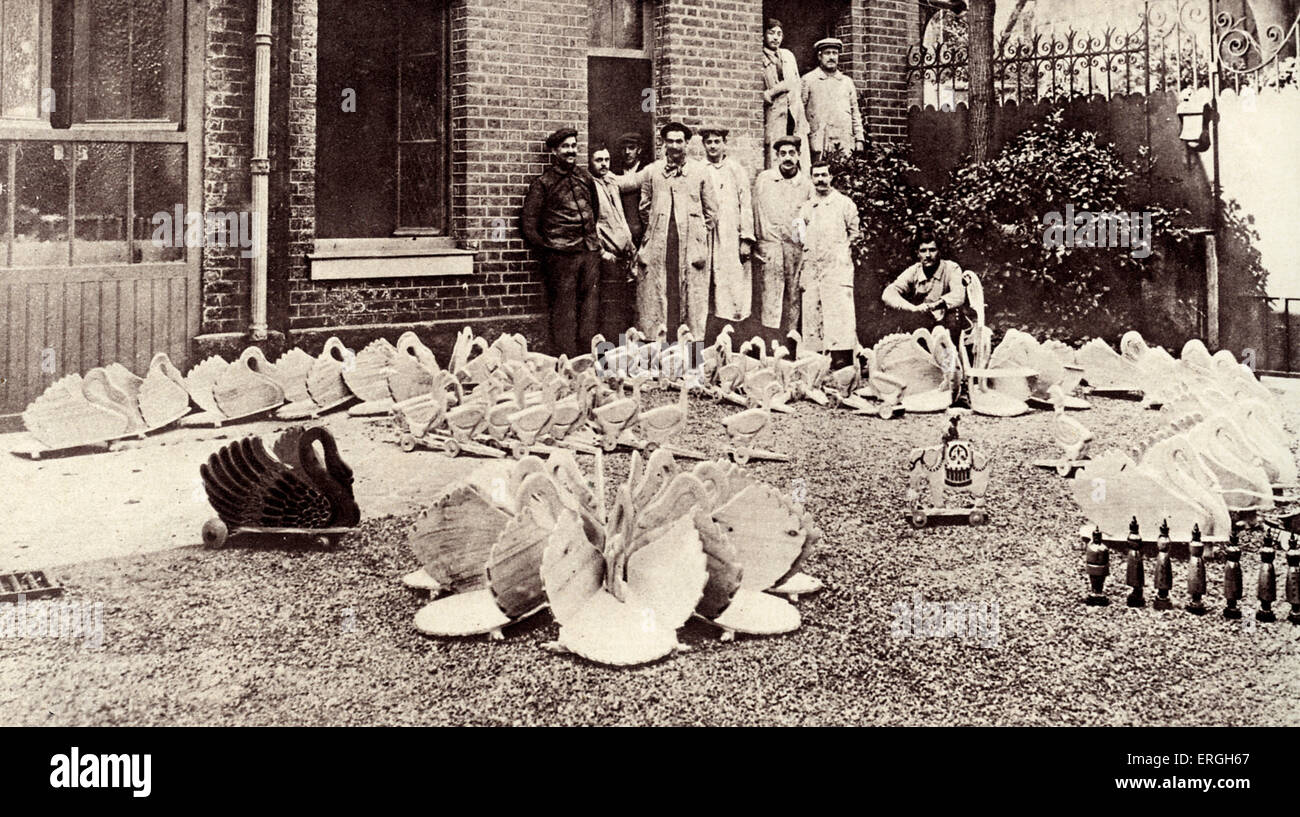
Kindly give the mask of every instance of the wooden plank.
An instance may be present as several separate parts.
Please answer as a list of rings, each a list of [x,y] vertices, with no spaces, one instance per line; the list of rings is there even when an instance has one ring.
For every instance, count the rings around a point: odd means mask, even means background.
[[[101,364],[100,345],[100,284],[87,282],[73,284],[81,290],[81,317],[82,323],[81,340],[82,346],[81,357],[84,372]]]
[[[19,408],[10,405],[10,374],[11,370],[9,361],[11,342],[8,331],[0,331],[0,413],[8,413]],[[0,315],[5,316],[5,325],[8,326],[13,320],[10,310],[10,293],[13,287],[9,285],[0,284]]]
[[[101,364],[115,359],[118,343],[118,301],[117,292],[118,286],[116,282],[108,281],[97,285],[100,302],[99,316],[100,334],[100,341],[97,361]]]
[[[22,408],[29,400],[26,379],[25,339],[26,333],[26,310],[25,285],[15,284],[10,287],[8,319],[9,323],[9,357],[6,369],[6,378],[10,381],[7,399],[11,408]]]
[[[23,340],[23,365],[27,373],[27,379],[25,399],[31,400],[53,381],[45,382],[40,371],[41,354],[44,347],[44,285],[33,285],[27,287],[26,297],[27,307],[27,330]]]
[[[117,315],[118,333],[117,344],[110,354],[105,356],[117,361],[131,360],[134,354],[135,346],[135,316],[136,312],[135,289],[135,281],[118,281],[117,285]]]
[[[61,373],[82,373],[90,367],[83,366],[81,341],[83,310],[81,300],[82,284],[70,284],[61,286],[64,311]]]
[[[168,301],[169,290],[168,285],[168,280],[164,278],[157,278],[152,281],[152,301],[153,305],[151,333],[151,345],[145,365],[146,369],[149,362],[156,352],[169,352],[169,338],[168,321],[170,313]]]
[[[51,384],[59,377],[75,371],[67,367],[63,345],[63,319],[64,301],[62,291],[63,287],[59,285],[46,285],[44,295],[45,310],[44,323],[44,334],[40,360],[43,388]],[[48,362],[53,364],[53,371],[46,371]]]
[[[146,278],[135,282],[134,287],[136,302],[136,320],[134,336],[134,363],[130,360],[124,359],[122,363],[137,373],[142,373],[147,369],[153,346],[153,311],[152,282]]]
[[[167,353],[175,365],[183,371],[188,371],[188,363],[186,351],[187,332],[186,297],[186,280],[182,277],[174,277],[168,280],[168,330]]]

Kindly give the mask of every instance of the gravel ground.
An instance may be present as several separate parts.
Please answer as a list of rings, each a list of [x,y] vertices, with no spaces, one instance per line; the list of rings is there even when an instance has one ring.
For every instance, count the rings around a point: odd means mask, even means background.
[[[1050,413],[1014,419],[966,418],[961,431],[992,453],[991,525],[913,531],[901,520],[906,450],[936,442],[946,423],[942,416],[912,416],[889,422],[799,404],[798,414],[778,417],[762,445],[791,453],[792,463],[752,463],[752,471],[780,489],[803,494],[826,539],[804,568],[825,582],[825,591],[799,601],[804,627],[788,636],[719,642],[716,630],[694,620],[679,633],[691,651],[642,668],[615,670],[540,649],[559,629],[547,612],[506,630],[506,641],[427,639],[411,623],[424,600],[398,583],[416,565],[405,540],[411,516],[370,518],[337,549],[264,544],[213,551],[191,548],[78,565],[61,571],[69,600],[103,604],[103,645],[97,648],[82,639],[0,638],[0,723],[81,725],[658,724],[782,724],[1299,725],[1300,627],[1281,622],[1253,627],[1257,532],[1243,537],[1246,623],[1221,619],[1221,563],[1208,564],[1211,614],[1199,619],[1182,611],[1186,562],[1174,561],[1175,611],[1125,608],[1122,557],[1113,553],[1109,608],[1085,607],[1086,580],[1077,532],[1083,521],[1062,479],[1027,465],[1048,449]],[[983,638],[895,637],[895,603],[911,604],[918,594],[931,602],[965,602],[989,613]],[[1134,440],[1159,425],[1159,415],[1129,402],[1096,400],[1092,411],[1075,415],[1096,432],[1098,449]],[[725,442],[717,419],[734,409],[694,400],[691,432],[682,442],[720,456]],[[626,476],[627,456],[607,457],[610,488]],[[1300,427],[1297,400],[1288,397],[1290,430]],[[439,454],[421,452],[431,470],[446,462]]]

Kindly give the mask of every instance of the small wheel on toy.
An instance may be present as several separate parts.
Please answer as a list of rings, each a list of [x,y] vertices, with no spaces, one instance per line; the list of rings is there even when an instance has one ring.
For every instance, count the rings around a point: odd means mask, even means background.
[[[1065,478],[1072,476],[1075,470],[1075,466],[1071,463],[1066,462],[1057,465],[1055,469],[1058,476]]]
[[[329,548],[333,543],[330,537],[326,535],[319,535],[314,538],[315,546],[322,549]]]
[[[644,452],[648,455],[653,453],[660,447],[658,442],[654,441],[647,441],[645,445]]]
[[[527,454],[527,449],[521,441],[510,441],[510,455],[517,460],[521,459]]]
[[[601,440],[601,448],[606,453],[611,453],[615,451],[617,447],[617,443],[616,439],[607,436]]]
[[[457,440],[448,438],[442,444],[443,452],[450,457],[456,457],[461,453],[462,449],[461,445]]]
[[[914,528],[924,528],[928,523],[928,517],[924,511],[917,509],[912,512],[908,519],[909,524]]]
[[[211,518],[204,523],[201,532],[202,540],[205,546],[211,548],[218,548],[222,547],[228,538],[229,532],[227,525],[220,518]]]
[[[968,517],[968,520],[971,525],[983,525],[987,523],[988,519],[987,515],[984,510],[976,509],[971,511]]]
[[[750,458],[749,450],[744,448],[738,448],[731,451],[731,457],[733,461],[739,465],[744,465],[748,463]]]
[[[399,440],[399,444],[402,451],[409,453],[415,450],[417,446],[417,442],[413,435],[408,433],[404,433]]]

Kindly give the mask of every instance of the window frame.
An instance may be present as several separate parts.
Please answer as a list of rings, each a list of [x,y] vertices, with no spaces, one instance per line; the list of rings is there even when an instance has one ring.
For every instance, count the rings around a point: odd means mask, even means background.
[[[133,180],[123,192],[127,200],[127,262],[75,264],[76,199],[75,194],[77,160],[69,163],[68,264],[44,266],[19,266],[12,264],[16,224],[16,193],[12,184],[16,176],[18,142],[62,143],[74,158],[80,144],[98,142],[129,144],[129,173],[134,174],[134,151],[136,145],[160,143],[181,145],[185,151],[184,207],[187,212],[202,211],[204,68],[203,44],[205,40],[206,4],[178,2],[182,26],[178,56],[180,75],[180,121],[164,123],[150,120],[125,121],[118,123],[94,123],[57,129],[50,124],[24,120],[20,125],[0,118],[0,184],[5,184],[7,213],[0,216],[0,276],[33,283],[61,281],[66,282],[129,276],[131,271],[147,266],[186,266],[197,276],[202,248],[186,244],[181,260],[136,261],[133,226],[135,211]],[[46,45],[45,60],[51,55],[52,15],[43,14],[53,0],[42,0],[42,40]]]
[[[155,129],[178,130],[184,117],[186,78],[185,65],[186,36],[185,31],[186,10],[184,0],[169,0],[170,18],[167,22],[165,34],[169,41],[171,59],[167,67],[168,73],[180,75],[175,88],[168,88],[167,108],[177,118],[147,119],[89,119],[88,114],[88,102],[90,95],[90,4],[84,0],[74,0],[73,7],[74,18],[72,41],[72,71],[69,85],[72,105],[72,117],[70,129],[130,129],[134,130]],[[177,95],[170,99],[172,91]]]

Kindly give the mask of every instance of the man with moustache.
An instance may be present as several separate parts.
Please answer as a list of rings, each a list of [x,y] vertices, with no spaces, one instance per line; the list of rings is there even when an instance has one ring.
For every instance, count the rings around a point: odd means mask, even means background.
[[[716,126],[700,128],[707,161],[705,167],[712,179],[718,196],[717,226],[711,231],[709,244],[710,272],[713,284],[714,314],[723,321],[736,322],[746,319],[751,313],[752,280],[749,260],[754,242],[753,211],[748,173],[738,162],[727,157],[728,128]]]
[[[660,136],[664,144],[664,159],[654,162],[643,171],[640,210],[646,232],[634,266],[638,279],[637,302],[637,327],[646,334],[653,337],[661,323],[671,328],[685,323],[697,338],[704,338],[708,308],[709,284],[709,236],[716,224],[718,207],[715,187],[707,172],[699,163],[686,158],[686,145],[692,135],[690,129],[678,122],[671,122],[661,127]]]
[[[864,133],[856,87],[849,77],[838,70],[838,60],[843,47],[842,41],[836,38],[824,38],[814,45],[820,66],[802,76],[802,97],[809,127],[811,155],[814,162],[836,149],[862,151],[864,147]]]
[[[755,180],[753,198],[756,245],[754,256],[758,267],[761,294],[760,319],[766,329],[779,330],[773,335],[784,342],[786,334],[798,327],[800,315],[799,270],[803,246],[794,225],[799,208],[812,193],[812,185],[807,176],[800,172],[801,140],[796,136],[781,136],[774,141],[773,148],[777,157],[777,166],[760,172]]]
[[[591,151],[590,172],[595,182],[599,201],[598,232],[600,242],[601,274],[600,279],[602,334],[613,337],[625,330],[630,325],[631,317],[627,308],[626,284],[631,280],[631,265],[636,246],[622,207],[621,193],[626,190],[639,190],[639,178],[636,174],[617,176],[611,172],[611,153],[604,145],[598,145]]]
[[[882,293],[882,302],[892,309],[925,317],[927,323],[932,322],[947,329],[954,343],[961,343],[961,333],[974,325],[967,304],[962,270],[956,262],[942,259],[942,248],[938,237],[934,231],[924,228],[917,232],[913,247],[918,260],[902,272]],[[959,358],[952,363],[959,369],[959,376],[954,379],[954,407],[969,408],[969,400],[964,372],[960,371],[961,362]],[[973,358],[973,350],[967,348],[967,355]]]
[[[826,162],[814,162],[811,171],[813,195],[800,206],[795,228],[803,232],[804,245],[800,268],[799,279],[802,290],[802,337],[808,352],[830,352],[833,367],[837,369],[851,364],[853,352],[857,344],[854,298],[854,268],[850,249],[860,230],[858,209],[852,200],[832,187],[830,169]]]
[[[522,214],[522,231],[525,238],[540,254],[550,314],[552,351],[573,357],[583,353],[598,330],[601,245],[598,230],[600,207],[595,182],[587,171],[577,165],[577,130],[572,128],[562,128],[547,136],[546,145],[551,154],[551,165],[532,181],[525,199]]]

